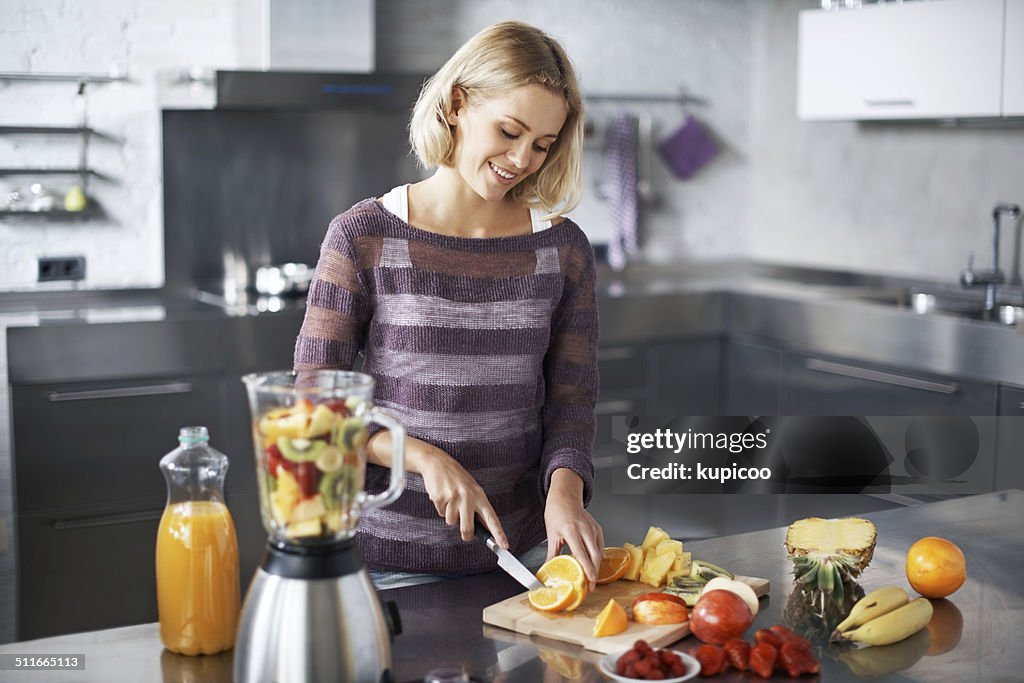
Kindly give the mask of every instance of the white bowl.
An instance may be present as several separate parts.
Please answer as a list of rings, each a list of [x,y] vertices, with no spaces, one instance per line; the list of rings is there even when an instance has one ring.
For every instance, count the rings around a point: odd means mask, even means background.
[[[616,661],[629,650],[624,650],[615,653],[607,654],[599,661],[599,667],[602,673],[610,679],[624,683],[635,683],[641,679],[624,677],[616,673]],[[664,679],[662,683],[679,683],[695,678],[700,672],[700,664],[694,657],[679,651],[674,651],[684,662],[687,672],[684,676]]]

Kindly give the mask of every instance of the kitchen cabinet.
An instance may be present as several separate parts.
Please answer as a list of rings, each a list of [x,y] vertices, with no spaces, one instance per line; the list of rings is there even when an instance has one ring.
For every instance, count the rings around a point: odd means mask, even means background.
[[[729,341],[725,346],[722,374],[724,413],[730,415],[778,415],[781,411],[781,391],[783,384],[783,367],[784,355],[782,351],[753,341],[735,339]]]
[[[802,120],[877,119],[904,119],[1002,116],[1004,41],[1004,0],[943,0],[934,2],[882,3],[848,11],[802,10],[799,15],[798,36],[797,113]],[[1019,78],[1013,88],[1021,88]]]
[[[596,427],[596,446],[600,448],[613,445],[612,430],[612,417],[619,415],[643,415],[647,414],[649,388],[648,383],[648,359],[646,345],[619,345],[600,348],[598,352],[598,368],[600,384],[598,399],[595,405]]]
[[[67,633],[156,621],[157,616],[154,560],[156,535],[163,506],[161,502],[147,510],[128,512],[105,509],[73,516],[55,512],[20,516],[18,522],[20,571],[19,578],[18,640],[27,640]]]
[[[166,497],[166,487],[158,465],[160,458],[177,446],[178,430],[185,425],[207,425],[214,448],[224,432],[221,416],[221,382],[219,377],[182,375],[127,381],[54,383],[14,386],[11,394],[18,514],[105,506],[114,502],[161,508]],[[145,422],[133,418],[145,414]]]
[[[1006,13],[1004,38],[1003,101],[1003,115],[1008,116],[1024,116],[1024,0],[1006,0]]]
[[[720,335],[706,338],[689,339],[651,345],[649,349],[650,405],[648,411],[649,415],[672,416],[706,416],[719,414],[719,375],[722,341]]]
[[[1024,388],[1018,387],[1002,386],[999,392],[999,416],[997,430],[997,453],[995,486],[997,490],[1012,488],[1024,488]]]
[[[994,384],[950,378],[826,356],[789,353],[787,357],[782,412],[788,415],[962,415],[971,416],[994,415],[996,410],[996,388]]]

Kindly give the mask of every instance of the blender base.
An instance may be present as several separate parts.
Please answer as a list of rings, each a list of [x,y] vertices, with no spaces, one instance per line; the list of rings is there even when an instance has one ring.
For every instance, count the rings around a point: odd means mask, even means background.
[[[391,630],[385,617],[380,601],[353,541],[346,541],[326,548],[298,548],[268,544],[266,556],[249,589],[242,611],[234,653],[234,683],[320,683],[344,681],[352,683],[392,683]]]

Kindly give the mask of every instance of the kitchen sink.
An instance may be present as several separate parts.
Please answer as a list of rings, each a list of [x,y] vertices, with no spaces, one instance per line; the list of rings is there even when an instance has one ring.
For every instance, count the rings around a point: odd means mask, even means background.
[[[952,289],[911,286],[898,289],[867,293],[853,296],[859,300],[905,309],[920,314],[942,314],[982,321],[994,322],[1006,325],[1016,325],[1024,320],[1024,308],[1019,291],[1011,300],[1011,294],[1001,292],[993,311],[985,310],[984,292]]]

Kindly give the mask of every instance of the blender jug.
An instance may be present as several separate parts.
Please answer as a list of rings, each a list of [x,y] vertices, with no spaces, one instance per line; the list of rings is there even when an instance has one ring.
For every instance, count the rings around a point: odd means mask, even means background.
[[[297,373],[287,371],[245,375],[242,379],[246,385],[251,409],[261,517],[268,536],[267,552],[246,596],[236,642],[234,676],[236,683],[345,681],[382,683],[391,679],[391,637],[399,630],[396,610],[385,613],[359,555],[354,537],[362,511],[396,501],[404,487],[404,428],[372,402],[374,380],[368,375],[352,371],[319,370]],[[371,495],[364,490],[367,440],[371,423],[377,423],[391,431],[393,448],[389,487],[385,491]]]

